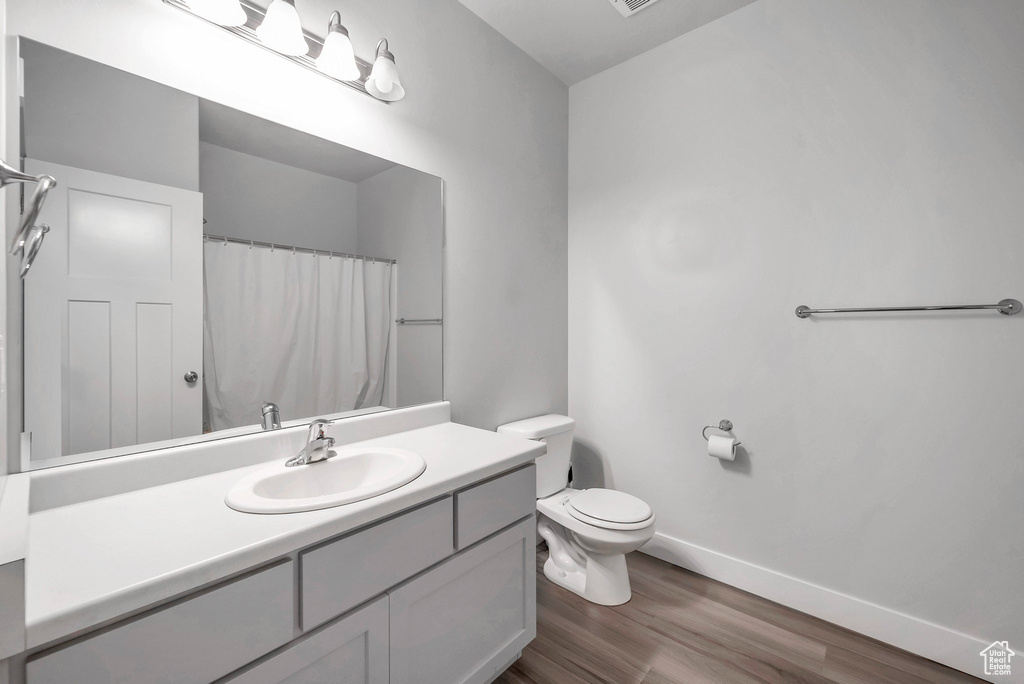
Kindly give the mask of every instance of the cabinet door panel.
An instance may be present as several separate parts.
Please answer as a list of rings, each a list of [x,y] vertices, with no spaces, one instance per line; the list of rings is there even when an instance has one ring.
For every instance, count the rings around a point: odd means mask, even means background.
[[[518,524],[464,552],[390,591],[391,637],[390,646],[391,684],[476,684],[487,682],[536,636],[535,522],[532,515]]]
[[[302,597],[302,628],[308,630],[335,617],[453,554],[453,499],[449,496],[300,554]]]
[[[110,683],[136,684],[197,683],[210,682],[284,644],[292,638],[294,621],[294,575],[292,561],[285,562],[232,581],[80,640],[34,657],[26,666],[27,684]]]
[[[531,464],[456,493],[455,497],[456,519],[456,545],[459,550],[466,548],[495,532],[536,511],[536,466]]]
[[[389,678],[388,647],[388,597],[385,595],[305,636],[243,671],[224,679],[221,684],[387,684]]]

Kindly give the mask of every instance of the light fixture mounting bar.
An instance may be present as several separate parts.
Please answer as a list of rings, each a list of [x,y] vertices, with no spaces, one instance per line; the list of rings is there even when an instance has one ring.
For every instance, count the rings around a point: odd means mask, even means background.
[[[265,16],[265,11],[246,0],[239,1],[247,16],[245,25],[234,27],[226,27],[211,21],[193,12],[184,0],[162,0],[168,5],[241,38],[284,59],[291,61],[332,81],[349,87],[377,101],[383,102],[369,94],[364,86],[372,68],[372,64],[356,56],[356,62],[361,75],[359,80],[347,81],[336,79],[318,69],[315,62],[323,47],[323,40],[315,35],[303,30],[303,35],[310,49],[306,56],[289,56],[281,54],[263,44],[256,35],[255,30],[262,22]]]

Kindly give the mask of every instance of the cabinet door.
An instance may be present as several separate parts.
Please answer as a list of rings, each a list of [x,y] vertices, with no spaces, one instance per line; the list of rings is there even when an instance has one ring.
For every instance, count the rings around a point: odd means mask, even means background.
[[[388,597],[385,595],[307,635],[242,671],[222,680],[222,684],[357,684],[388,684],[389,676],[388,649]]]
[[[490,681],[536,636],[535,522],[532,515],[514,526],[462,552],[434,568],[392,590],[390,594],[391,636],[390,644],[391,684],[476,684]]]

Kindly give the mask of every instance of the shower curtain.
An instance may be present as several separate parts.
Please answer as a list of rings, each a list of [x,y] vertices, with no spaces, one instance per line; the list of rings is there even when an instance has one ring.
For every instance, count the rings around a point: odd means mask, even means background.
[[[207,429],[218,430],[261,422],[261,403],[268,400],[279,405],[283,421],[380,405],[392,314],[390,297],[392,264],[232,243],[207,241],[204,248],[204,398]]]

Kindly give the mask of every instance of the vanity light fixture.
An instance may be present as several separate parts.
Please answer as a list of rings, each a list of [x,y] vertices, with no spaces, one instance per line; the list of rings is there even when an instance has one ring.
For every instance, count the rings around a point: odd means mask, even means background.
[[[321,72],[341,81],[356,81],[362,76],[355,58],[354,49],[347,30],[341,23],[341,14],[335,10],[329,20],[328,31],[322,50],[316,61],[317,66]]]
[[[256,30],[256,34],[264,46],[287,56],[296,56],[305,55],[310,51],[303,34],[300,20],[293,0],[273,0],[268,9],[262,22]]]
[[[247,16],[244,10],[237,0],[188,0],[188,5],[195,14],[219,25],[228,27],[243,26],[247,20]]]
[[[394,54],[389,51],[387,39],[382,39],[378,44],[376,52],[376,58],[370,75],[366,83],[366,89],[370,94],[379,99],[390,102],[402,99],[405,95],[404,89],[401,85],[395,61]]]
[[[224,30],[334,81],[387,103],[402,99],[406,93],[399,79],[394,56],[389,50],[387,41],[383,40],[378,44],[375,63],[371,64],[355,55],[347,29],[341,23],[340,12],[331,13],[326,37],[322,39],[303,30],[295,6],[295,0],[273,0],[266,11],[249,0],[162,0],[168,5],[218,26]],[[244,21],[238,24],[239,17],[232,11],[237,5],[245,15]]]

